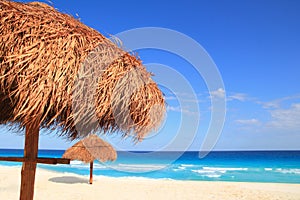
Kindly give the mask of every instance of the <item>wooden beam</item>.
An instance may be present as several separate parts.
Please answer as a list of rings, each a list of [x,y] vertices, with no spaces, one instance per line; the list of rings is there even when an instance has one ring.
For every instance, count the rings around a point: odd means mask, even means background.
[[[4,161],[17,162],[25,162],[26,159],[23,157],[0,157],[0,161]]]
[[[70,164],[70,159],[58,158],[37,158],[37,163],[48,164]]]
[[[4,161],[19,162],[32,162],[44,164],[70,164],[70,159],[60,158],[47,158],[39,157],[32,161],[26,158],[22,157],[0,157],[0,161]]]
[[[31,125],[26,125],[25,138],[24,152],[24,156],[26,160],[27,161],[23,162],[21,174],[21,183],[20,196],[20,200],[33,200],[34,192],[34,188],[36,169],[36,162],[32,162],[36,160],[37,158],[38,152],[39,130],[39,125],[38,121],[34,121]],[[31,161],[31,162],[28,162],[28,160]]]

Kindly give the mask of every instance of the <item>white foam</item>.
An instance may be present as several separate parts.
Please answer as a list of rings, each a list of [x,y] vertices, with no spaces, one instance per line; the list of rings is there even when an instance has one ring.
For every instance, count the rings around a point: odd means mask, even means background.
[[[204,167],[201,169],[195,170],[191,170],[192,172],[200,174],[202,176],[206,176],[210,178],[218,178],[224,174],[228,171],[245,171],[249,169],[247,168],[229,168],[213,167]]]
[[[154,178],[146,177],[130,176],[114,177],[102,175],[94,175],[95,180],[96,179],[100,179],[100,180],[104,178],[106,178],[118,180],[122,179],[125,180],[141,180],[150,181],[148,180],[155,181],[166,180],[170,181],[174,181],[174,179],[170,178]]]
[[[185,170],[186,168],[187,167],[179,166],[178,169]]]
[[[207,173],[203,170],[191,170],[192,172],[199,173]]]
[[[90,167],[89,163],[85,163],[80,161],[74,160],[75,161],[71,161],[70,164],[71,167],[81,169],[88,169]],[[106,166],[102,164],[94,163],[93,166],[94,169],[103,169],[107,168]]]
[[[148,164],[150,165],[142,164],[117,164],[119,165],[112,166],[110,167],[120,171],[136,172],[140,172],[153,171],[162,169],[166,166],[164,165],[154,165]]]
[[[193,172],[201,174],[209,174],[219,172],[224,173],[227,171],[222,172],[224,171],[219,171],[207,170],[203,170],[199,169],[201,170],[190,170]]]
[[[106,169],[108,167],[102,164],[96,164],[94,163],[94,169]],[[108,166],[109,167],[109,166]]]
[[[264,168],[265,171],[272,171],[274,169],[270,168]]]
[[[222,175],[212,174],[214,175],[206,175],[207,177],[212,178],[218,178]]]
[[[224,172],[229,171],[246,171],[249,169],[247,168],[228,168],[214,167],[203,167],[203,169],[207,170],[222,171],[226,171]]]
[[[69,162],[71,163],[69,164],[74,165],[80,165],[84,163],[82,161],[74,160],[73,160]]]
[[[288,174],[300,174],[300,169],[287,169],[278,168],[274,171],[281,173]]]
[[[219,171],[209,170],[202,169],[198,170],[190,170],[193,172],[200,174],[201,176],[205,176],[211,178],[217,178],[221,177],[222,174],[226,172],[227,171]]]
[[[196,165],[190,164],[181,164],[182,167],[194,167]]]

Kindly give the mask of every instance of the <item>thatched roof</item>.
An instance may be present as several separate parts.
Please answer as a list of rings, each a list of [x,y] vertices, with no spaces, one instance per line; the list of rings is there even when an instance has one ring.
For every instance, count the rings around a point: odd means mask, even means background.
[[[137,140],[142,139],[145,134],[159,126],[164,116],[165,110],[165,104],[162,92],[158,88],[157,84],[152,81],[150,74],[136,57],[122,50],[115,44],[93,29],[86,26],[79,21],[70,16],[59,12],[46,4],[34,2],[25,4],[4,0],[0,0],[0,116],[0,124],[16,124],[24,127],[36,119],[43,128],[61,128],[61,134],[73,139],[79,137],[83,137],[92,132],[105,132],[120,131],[125,135],[134,135]]]
[[[116,160],[117,156],[117,154],[113,147],[108,143],[99,138],[97,135],[92,134],[82,140],[78,142],[68,149],[67,149],[63,155],[63,158],[65,158],[73,160],[79,160],[84,162],[87,163],[93,162],[94,160],[98,160],[102,162],[111,161],[112,161]]]

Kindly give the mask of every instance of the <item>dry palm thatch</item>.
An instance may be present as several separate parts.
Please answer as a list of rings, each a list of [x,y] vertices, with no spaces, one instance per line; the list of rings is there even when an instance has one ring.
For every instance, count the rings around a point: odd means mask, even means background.
[[[82,161],[86,163],[90,163],[90,178],[89,183],[92,184],[93,180],[93,161],[97,159],[101,161],[101,162],[112,161],[116,160],[117,156],[117,154],[113,147],[108,143],[102,140],[97,136],[93,134],[80,141],[75,144],[70,148],[66,150],[63,156],[63,158],[65,158],[73,160],[78,160]]]
[[[60,134],[72,139],[85,136],[91,132],[104,132],[121,131],[125,135],[133,135],[136,140],[140,140],[150,131],[156,128],[162,120],[165,112],[165,104],[162,93],[151,79],[151,75],[142,65],[140,60],[121,49],[115,44],[93,29],[86,26],[79,21],[68,15],[60,13],[53,8],[45,4],[36,2],[24,4],[5,0],[0,0],[0,124],[17,124],[22,128],[36,120],[42,128],[61,128]]]
[[[64,152],[63,158],[67,158],[73,160],[79,160],[84,162],[87,163],[93,162],[94,160],[98,160],[102,162],[111,161],[112,161],[116,160],[117,156],[117,154],[113,147],[108,143],[99,138],[97,135],[92,134],[82,140],[78,142]]]

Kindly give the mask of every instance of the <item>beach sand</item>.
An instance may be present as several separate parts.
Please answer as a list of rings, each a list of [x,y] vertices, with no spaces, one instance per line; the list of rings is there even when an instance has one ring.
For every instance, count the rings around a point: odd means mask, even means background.
[[[229,200],[300,200],[300,184],[259,183],[231,182],[186,181],[162,180],[158,180],[138,178],[113,178],[98,176],[94,176],[94,182],[92,185],[88,184],[88,176],[81,176],[73,174],[60,173],[37,168],[35,188],[35,200],[96,200],[100,199],[111,200],[126,199],[130,200],[139,199],[155,199],[174,200],[178,199],[183,200],[217,200],[215,199]],[[0,166],[0,200],[18,200],[21,174],[21,167],[12,167]]]

